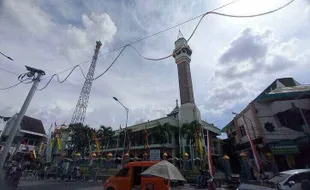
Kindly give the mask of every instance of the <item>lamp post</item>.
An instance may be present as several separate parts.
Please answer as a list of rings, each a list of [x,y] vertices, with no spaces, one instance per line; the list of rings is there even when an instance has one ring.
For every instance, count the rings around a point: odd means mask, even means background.
[[[251,125],[253,131],[254,139],[256,139],[256,134],[255,133],[254,126],[251,119],[250,119],[245,116],[244,115],[243,113],[242,115],[245,125],[246,125],[245,121],[246,123],[245,119],[248,119],[246,120],[250,121]],[[238,113],[234,112],[231,113],[235,115],[237,115],[235,116],[240,115]]]
[[[127,133],[126,135],[127,131],[128,119],[129,109],[125,106],[124,106],[122,102],[121,102],[115,97],[112,98],[117,102],[125,109],[126,113],[126,117],[125,132],[124,142],[123,149],[122,158],[124,158],[124,154],[126,141]]]
[[[14,61],[13,58],[10,57],[1,52],[0,53],[1,55],[12,61]]]

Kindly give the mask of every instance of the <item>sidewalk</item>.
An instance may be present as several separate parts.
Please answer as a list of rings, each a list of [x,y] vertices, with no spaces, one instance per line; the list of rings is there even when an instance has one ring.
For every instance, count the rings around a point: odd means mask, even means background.
[[[199,189],[193,186],[190,186],[190,184],[186,184],[182,187],[175,187],[170,189],[173,190],[196,190]],[[228,190],[225,188],[215,188],[218,190]]]

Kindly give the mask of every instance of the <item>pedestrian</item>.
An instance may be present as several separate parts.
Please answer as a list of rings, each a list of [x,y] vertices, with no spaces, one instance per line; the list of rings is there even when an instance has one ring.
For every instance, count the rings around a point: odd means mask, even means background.
[[[97,165],[93,165],[92,170],[92,177],[94,182],[98,181],[97,180],[97,175],[98,169]]]
[[[254,168],[252,167],[251,166],[250,171],[251,175],[253,180],[257,180],[254,174]]]

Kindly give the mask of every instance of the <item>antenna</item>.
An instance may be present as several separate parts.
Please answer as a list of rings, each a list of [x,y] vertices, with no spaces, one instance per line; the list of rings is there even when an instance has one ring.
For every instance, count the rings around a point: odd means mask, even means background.
[[[82,123],[84,123],[84,121],[88,104],[90,92],[91,92],[92,85],[94,73],[95,72],[96,64],[98,56],[99,50],[102,44],[100,41],[96,41],[96,46],[94,52],[93,59],[92,57],[92,62],[90,66],[82,89],[76,106],[71,120],[71,124]]]

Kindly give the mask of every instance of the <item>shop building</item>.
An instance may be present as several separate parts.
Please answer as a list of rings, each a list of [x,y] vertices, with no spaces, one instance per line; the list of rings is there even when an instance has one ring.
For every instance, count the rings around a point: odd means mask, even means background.
[[[233,118],[233,119],[222,131],[226,132],[228,136],[228,142],[232,143],[231,148],[235,153],[236,158],[242,152],[247,152],[250,159],[253,159],[252,152],[246,132],[247,128],[260,156],[261,161],[267,160],[267,154],[272,155],[277,164],[280,171],[295,168],[304,168],[310,165],[310,156],[309,152],[310,144],[310,130],[309,126],[310,120],[310,85],[302,85],[292,78],[281,78],[276,80],[270,85],[244,109]]]

